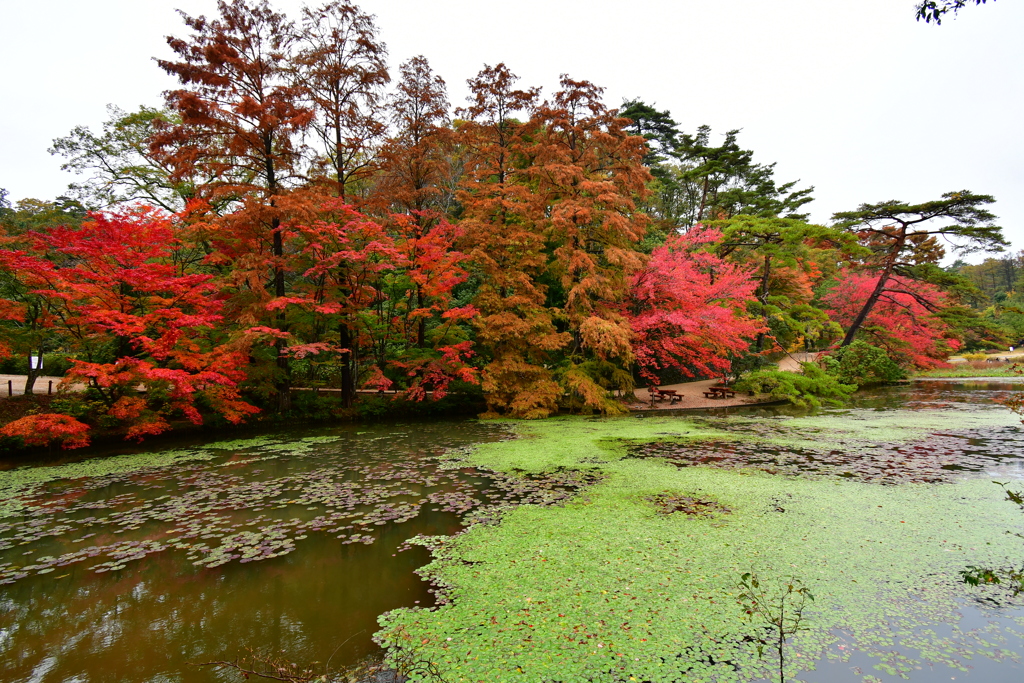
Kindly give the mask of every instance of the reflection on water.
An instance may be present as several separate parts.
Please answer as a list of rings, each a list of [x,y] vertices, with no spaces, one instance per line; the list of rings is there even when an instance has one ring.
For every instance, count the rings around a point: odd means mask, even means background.
[[[925,379],[903,382],[893,386],[876,388],[858,392],[854,398],[853,405],[868,408],[934,409],[953,407],[969,410],[998,405],[1014,393],[1024,390],[1024,377],[997,378]]]
[[[828,657],[815,663],[815,670],[802,673],[800,679],[805,683],[896,683],[909,680],[921,683],[943,681],[972,681],[976,683],[1020,683],[1024,678],[1024,664],[1016,653],[1024,652],[1024,608],[995,610],[976,604],[965,604],[960,607],[956,625],[934,624],[905,631],[903,636],[893,638],[889,649],[881,658],[873,657],[858,649],[857,644],[841,631],[836,633],[840,642],[832,648]],[[922,648],[923,641],[933,648],[935,643],[951,644],[955,643],[970,644],[971,652],[965,651],[946,662],[930,661],[928,648]],[[919,663],[908,663],[911,658]]]
[[[429,588],[413,571],[428,561],[427,550],[403,544],[415,535],[453,534],[461,528],[459,513],[513,499],[569,496],[565,485],[531,486],[487,478],[470,469],[443,469],[438,458],[449,449],[507,437],[500,427],[463,423],[325,430],[304,445],[297,437],[267,440],[256,448],[224,448],[210,451],[211,460],[82,479],[60,479],[30,492],[22,515],[0,519],[0,577],[6,577],[0,605],[0,655],[5,681],[223,681],[224,675],[188,663],[236,657],[245,645],[304,661],[355,662],[376,648],[370,640],[379,614],[396,607],[434,604]]]
[[[20,582],[6,589],[3,601],[3,657],[10,680],[67,680],[72,673],[81,681],[144,681],[163,673],[162,680],[216,680],[212,671],[191,669],[186,662],[234,658],[244,644],[322,661],[350,636],[355,636],[335,656],[343,662],[367,653],[378,614],[398,606],[429,603],[431,597],[412,570],[426,561],[426,550],[391,557],[405,535],[398,528],[384,532],[374,547],[337,548],[326,539],[315,540],[285,558],[269,561],[267,565],[238,565],[192,573],[173,556],[159,555],[115,573],[98,575],[84,567],[71,567],[58,578]]]
[[[659,457],[679,466],[754,467],[773,474],[839,477],[886,484],[913,483],[942,483],[965,473],[1016,478],[1024,477],[1024,431],[1002,404],[1016,391],[1014,383],[958,380],[907,383],[860,392],[849,406],[820,410],[814,419],[790,420],[786,417],[808,417],[810,412],[787,406],[762,406],[722,419],[708,418],[709,425],[744,438],[695,442],[688,440],[639,444],[629,450],[633,457]]]

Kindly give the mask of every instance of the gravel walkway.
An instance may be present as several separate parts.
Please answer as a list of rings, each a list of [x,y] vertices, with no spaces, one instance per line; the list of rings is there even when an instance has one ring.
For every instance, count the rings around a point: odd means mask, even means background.
[[[23,375],[0,375],[0,399],[9,396],[9,386],[11,395],[23,395],[27,377]],[[56,393],[58,385],[62,380],[62,377],[48,376],[41,376],[36,379],[33,391],[37,394],[46,394],[49,386],[48,382],[53,381],[53,392]]]

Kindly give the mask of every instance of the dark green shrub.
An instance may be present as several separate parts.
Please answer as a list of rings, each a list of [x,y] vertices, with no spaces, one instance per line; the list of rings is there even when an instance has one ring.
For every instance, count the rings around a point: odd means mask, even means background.
[[[392,398],[389,396],[367,395],[360,395],[354,406],[359,417],[362,418],[377,418],[382,417],[390,412],[392,405]]]
[[[773,400],[788,400],[798,407],[819,407],[823,404],[840,405],[848,399],[857,388],[856,385],[840,383],[834,376],[830,375],[813,363],[801,363],[803,374],[793,372],[774,370],[765,370],[752,373],[736,383],[735,388],[740,391],[746,391],[758,394],[767,394]]]
[[[851,344],[822,357],[821,361],[827,373],[837,379],[840,383],[857,385],[858,387],[895,381],[906,378],[906,371],[892,359],[883,349],[871,345],[863,341],[856,341]]]
[[[746,353],[741,356],[731,360],[731,370],[729,374],[736,379],[744,375],[764,370],[775,364],[766,354],[754,353]]]
[[[52,412],[67,415],[80,420],[88,418],[91,414],[98,413],[105,411],[106,407],[102,402],[86,399],[84,395],[79,393],[70,393],[63,395],[58,395],[50,404],[50,408]]]
[[[333,392],[317,393],[311,390],[292,392],[292,399],[291,414],[296,417],[312,420],[328,420],[345,416],[348,412],[344,407],[340,394]]]

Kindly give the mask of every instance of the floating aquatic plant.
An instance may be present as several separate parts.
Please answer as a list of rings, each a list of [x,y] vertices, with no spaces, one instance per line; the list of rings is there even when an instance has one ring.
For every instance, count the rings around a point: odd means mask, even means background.
[[[375,543],[380,528],[413,520],[424,508],[466,516],[467,524],[495,521],[502,510],[522,504],[557,505],[596,479],[594,474],[562,471],[516,475],[470,468],[441,469],[442,462],[451,462],[443,448],[412,462],[390,462],[383,453],[373,458],[340,456],[332,447],[340,437],[324,436],[288,441],[267,437],[213,443],[201,451],[177,451],[140,457],[121,457],[114,462],[90,463],[5,473],[17,481],[15,503],[21,515],[0,522],[0,550],[32,545],[45,539],[82,546],[29,562],[9,561],[0,564],[0,585],[83,562],[95,573],[114,572],[155,553],[180,551],[195,568],[214,569],[235,561],[242,564],[288,556],[309,533],[333,533],[343,545]],[[315,463],[291,474],[271,476],[253,465],[282,457],[316,458]],[[96,493],[114,486],[130,490],[107,497]],[[114,540],[112,536],[127,534],[129,540]]]
[[[746,681],[778,675],[777,667],[758,657],[757,643],[737,612],[726,607],[740,597],[733,578],[754,562],[767,574],[800,576],[815,587],[815,605],[806,612],[811,629],[794,635],[787,663],[802,669],[821,657],[847,658],[851,644],[874,657],[880,672],[933,663],[956,667],[966,653],[998,659],[1015,656],[1003,648],[991,648],[991,634],[956,629],[963,592],[955,576],[967,558],[996,557],[1008,547],[1000,526],[1010,519],[983,482],[939,466],[942,484],[913,483],[913,476],[883,478],[881,464],[844,476],[807,477],[795,466],[785,477],[763,471],[758,464],[737,456],[725,468],[675,467],[663,454],[733,450],[765,455],[770,447],[784,460],[812,452],[837,450],[833,438],[855,448],[865,461],[876,448],[883,462],[899,449],[917,452],[922,444],[959,463],[993,464],[1006,457],[997,437],[1010,423],[994,411],[963,416],[936,408],[924,428],[897,429],[899,416],[875,411],[841,411],[832,423],[821,417],[776,419],[757,426],[753,420],[665,418],[549,421],[516,426],[520,440],[480,445],[467,462],[505,471],[587,468],[598,460],[604,478],[580,498],[559,507],[508,510],[499,526],[478,526],[461,536],[433,546],[434,561],[421,571],[445,593],[434,610],[399,609],[382,618],[378,641],[390,647],[389,633],[399,627],[421,644],[422,652],[453,680],[550,680]],[[715,518],[660,513],[649,504],[667,491],[716,501],[731,513]],[[932,638],[926,632],[929,624],[954,624],[950,637]],[[939,429],[939,443],[929,442],[928,430]]]

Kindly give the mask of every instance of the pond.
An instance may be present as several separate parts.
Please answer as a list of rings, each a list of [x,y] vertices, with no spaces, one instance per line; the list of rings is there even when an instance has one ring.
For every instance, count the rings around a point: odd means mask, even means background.
[[[0,661],[7,681],[228,681],[234,674],[195,663],[234,659],[250,648],[291,661],[350,665],[377,650],[371,638],[386,612],[385,628],[423,644],[423,655],[446,666],[446,680],[532,680],[757,680],[771,675],[770,663],[753,659],[749,631],[734,603],[736,578],[751,566],[771,578],[796,574],[816,591],[808,632],[793,639],[791,661],[813,660],[817,670],[798,674],[806,681],[940,680],[1020,681],[1024,613],[1007,594],[965,588],[956,580],[958,567],[1024,558],[1024,545],[1006,534],[1024,520],[989,481],[1024,477],[1024,439],[1018,419],[996,403],[1011,392],[1008,383],[953,381],[921,382],[862,393],[854,406],[801,417],[779,408],[748,409],[721,416],[554,420],[530,425],[461,421],[312,429],[0,472]],[[652,501],[669,494],[713,501],[721,515],[663,514]],[[445,589],[437,609],[438,594],[416,571],[432,559],[424,573]],[[450,536],[479,521],[471,532],[447,541],[422,537]]]
[[[198,670],[189,663],[234,658],[245,646],[281,653],[300,661],[353,662],[376,648],[371,641],[378,615],[397,606],[433,605],[430,587],[412,572],[427,561],[428,550],[404,543],[417,535],[449,535],[461,529],[464,518],[512,501],[549,503],[569,495],[576,486],[570,476],[523,481],[448,465],[443,457],[472,444],[508,437],[502,426],[464,422],[343,428],[207,444],[163,453],[130,455],[0,473],[9,517],[0,520],[0,581],[3,585],[0,645],[7,680],[66,681],[218,680],[212,669]]]

